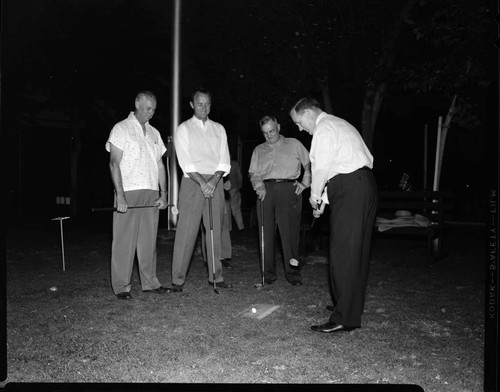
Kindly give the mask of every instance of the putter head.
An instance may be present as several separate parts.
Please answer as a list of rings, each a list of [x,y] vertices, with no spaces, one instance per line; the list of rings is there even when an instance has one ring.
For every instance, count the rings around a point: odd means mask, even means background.
[[[257,288],[262,288],[263,286],[263,284],[261,283],[258,283],[254,284],[254,287]]]
[[[217,294],[220,294],[220,291],[218,289],[214,288],[214,292]]]

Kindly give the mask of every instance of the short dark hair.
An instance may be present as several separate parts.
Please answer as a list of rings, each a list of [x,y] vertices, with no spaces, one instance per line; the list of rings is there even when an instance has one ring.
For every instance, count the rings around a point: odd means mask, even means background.
[[[210,91],[207,89],[202,87],[198,87],[194,89],[193,89],[190,96],[190,102],[194,102],[195,95],[198,93],[202,94],[207,95],[212,99],[212,95]]]
[[[302,113],[304,110],[309,109],[320,109],[321,111],[321,107],[319,103],[314,98],[308,97],[304,97],[299,100],[292,108],[290,112],[294,111],[298,114]]]
[[[271,115],[264,115],[259,121],[259,126],[261,127],[267,123],[271,121],[274,121],[275,123],[279,123],[278,122],[275,116]]]
[[[148,90],[141,90],[136,96],[136,101],[139,101],[142,97],[146,97],[154,100],[157,101],[156,95],[152,92]]]

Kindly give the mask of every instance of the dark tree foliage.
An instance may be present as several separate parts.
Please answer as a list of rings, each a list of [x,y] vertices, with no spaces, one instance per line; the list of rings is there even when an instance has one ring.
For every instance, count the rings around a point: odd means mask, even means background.
[[[320,1],[284,0],[269,2],[264,8],[261,1],[230,2],[219,0],[208,2],[190,2],[190,6],[199,12],[191,12],[186,26],[193,33],[190,42],[190,67],[198,70],[206,81],[215,85],[227,106],[241,115],[248,113],[248,118],[253,120],[266,111],[278,112],[280,116],[286,117],[291,104],[302,95],[307,94],[318,96],[328,110],[347,110],[345,102],[352,98],[354,92],[363,89],[370,67],[382,50],[385,38],[400,8],[399,2],[387,1]],[[215,12],[216,18],[207,17]]]
[[[213,118],[225,124],[231,137],[239,136],[245,139],[256,139],[260,137],[256,123],[262,114],[275,113],[291,136],[298,137],[298,132],[288,118],[288,109],[301,95],[312,95],[321,101],[325,109],[349,120],[370,140],[385,129],[376,127],[378,112],[389,112],[386,98],[400,94],[418,96],[429,93],[442,97],[440,110],[445,114],[453,97],[458,96],[453,121],[465,129],[477,129],[481,116],[478,98],[489,83],[485,69],[489,42],[487,25],[491,16],[491,0],[278,0],[274,1],[182,0],[181,82],[184,117],[188,114],[187,96],[195,85],[204,85],[214,92]],[[11,0],[2,10],[11,15],[3,31],[2,54],[3,69],[4,123],[15,124],[21,118],[30,122],[42,111],[60,112],[71,124],[75,173],[82,172],[77,168],[80,153],[85,166],[85,176],[92,177],[87,165],[100,150],[113,123],[126,116],[132,107],[134,94],[143,87],[155,91],[159,98],[159,106],[153,122],[166,134],[170,133],[170,80],[172,27],[171,14],[173,2],[157,1],[101,0]]]
[[[28,36],[20,42],[9,45],[4,62],[4,70],[9,80],[6,88],[21,100],[22,106],[32,112],[46,108],[57,109],[84,119],[92,112],[120,110],[119,117],[123,115],[123,107],[132,107],[133,94],[140,88],[149,88],[164,96],[169,84],[164,75],[168,75],[170,52],[170,22],[141,3],[123,0],[93,1],[89,0],[73,2],[57,0],[46,0],[42,2],[21,2],[28,6],[38,7],[38,17],[29,21],[22,19],[18,21],[18,26],[10,26],[14,35],[26,22],[36,34]],[[9,37],[5,37],[4,42],[9,43]]]
[[[170,19],[141,3],[123,0],[97,1],[90,0],[72,1],[51,0],[37,1],[22,0],[18,2],[8,2],[4,10],[7,14],[3,38],[3,94],[9,98],[2,107],[8,115],[4,118],[5,140],[15,146],[23,144],[20,124],[40,127],[40,119],[48,117],[57,122],[65,121],[71,143],[70,162],[63,162],[71,167],[71,213],[77,215],[81,198],[102,198],[104,184],[109,183],[104,143],[113,123],[125,117],[133,107],[134,96],[139,89],[150,89],[156,92],[163,106],[154,120],[161,125],[167,123],[170,114],[168,110],[169,84],[166,77],[169,73],[170,61]],[[52,145],[47,153],[53,155],[57,152],[64,155],[67,142],[62,141],[57,145]],[[31,163],[25,169],[24,183],[37,174]],[[18,157],[14,156],[15,149],[9,151],[9,160],[22,159],[24,147],[19,147]],[[22,187],[30,187],[28,183],[19,185],[18,193],[28,193]],[[12,184],[22,179],[13,179]]]
[[[494,36],[489,36],[490,10],[484,0],[441,0],[439,1],[422,1],[412,14],[407,31],[404,42],[400,49],[398,69],[393,79],[393,83],[406,90],[417,94],[434,92],[442,94],[450,100],[456,94],[461,97],[461,105],[465,105],[465,99],[471,88],[487,88],[493,81],[486,71],[488,53],[492,53]],[[466,120],[458,115],[455,120]],[[478,124],[470,123],[467,126],[473,126]]]

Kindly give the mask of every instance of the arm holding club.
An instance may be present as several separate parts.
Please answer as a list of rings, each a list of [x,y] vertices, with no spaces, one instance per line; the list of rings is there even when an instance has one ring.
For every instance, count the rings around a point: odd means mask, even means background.
[[[114,185],[116,194],[116,209],[118,212],[125,213],[127,210],[127,203],[124,192],[122,181],[122,177],[121,173],[120,164],[123,154],[122,150],[110,143],[110,162],[109,164],[112,181]]]
[[[255,190],[260,201],[264,201],[266,194],[266,186],[263,184]]]
[[[326,187],[325,188],[320,199],[319,200],[312,195],[310,199],[311,206],[313,207],[313,216],[315,219],[320,217],[323,214],[325,207],[326,204],[329,204]],[[311,228],[314,224],[314,220],[311,225]]]
[[[258,157],[257,148],[253,151],[252,155],[248,173],[249,175],[249,179],[252,185],[252,187],[255,191],[260,201],[264,201],[266,194],[266,187],[264,181],[262,177],[262,171],[258,164],[259,160]]]
[[[200,185],[201,191],[206,199],[210,197],[210,189],[205,179],[200,173],[196,172],[188,172],[190,173],[186,173],[191,179]]]
[[[207,181],[207,185],[210,191],[209,193],[209,197],[213,197],[214,193],[221,178],[223,177],[224,173],[223,171],[216,171],[212,177]]]
[[[166,170],[162,159],[161,157],[158,161],[158,173],[159,179],[160,197],[155,201],[155,205],[161,210],[165,209],[168,205],[167,196],[166,174]]]
[[[299,151],[299,158],[301,162],[302,166],[304,170],[301,182],[297,181],[293,184],[296,187],[295,192],[298,196],[307,188],[311,185],[311,165],[308,152],[302,144],[300,144]]]

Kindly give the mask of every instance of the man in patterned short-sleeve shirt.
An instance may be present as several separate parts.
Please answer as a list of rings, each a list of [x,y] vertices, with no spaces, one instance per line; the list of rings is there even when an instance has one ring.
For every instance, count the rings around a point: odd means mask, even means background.
[[[113,290],[118,299],[131,299],[131,277],[135,254],[137,253],[142,292],[162,294],[169,290],[162,287],[156,275],[156,264],[157,260],[156,245],[159,216],[159,210],[167,208],[166,181],[165,168],[161,157],[167,150],[158,131],[148,123],[153,116],[156,108],[156,96],[149,91],[138,92],[135,101],[135,110],[125,119],[116,124],[111,131],[105,147],[110,154],[110,170],[115,192],[115,201],[116,211],[113,215],[113,234],[111,264],[111,281]],[[139,207],[144,206],[153,206],[148,208],[128,209],[129,206]]]

